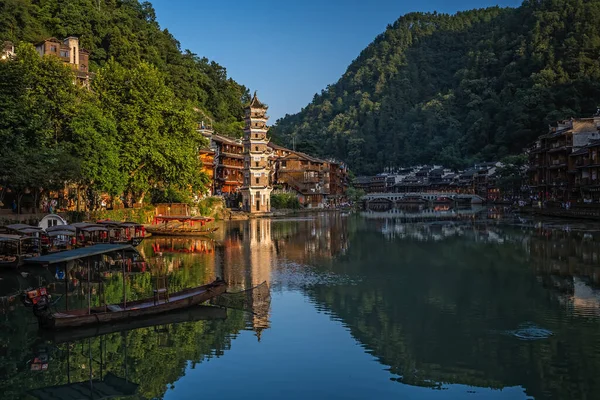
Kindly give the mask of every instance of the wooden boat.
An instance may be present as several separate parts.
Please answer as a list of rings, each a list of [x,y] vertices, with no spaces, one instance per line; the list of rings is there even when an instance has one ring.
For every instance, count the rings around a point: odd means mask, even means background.
[[[121,332],[160,325],[174,324],[204,320],[225,320],[227,317],[227,309],[222,307],[198,305],[173,312],[156,315],[149,315],[140,317],[130,321],[126,320],[122,320],[106,324],[85,326],[66,330],[50,331],[46,331],[44,337],[49,339],[57,344],[67,342],[75,341],[117,332]]]
[[[217,231],[219,227],[215,227],[206,229],[191,229],[189,228],[179,229],[161,228],[155,227],[147,227],[145,230],[153,235],[160,236],[196,236],[209,235]]]
[[[156,296],[142,300],[128,301],[124,293],[123,301],[117,304],[105,305],[97,307],[91,307],[89,303],[87,308],[57,312],[51,311],[50,298],[47,291],[44,287],[28,291],[24,297],[24,303],[33,307],[34,314],[38,319],[40,328],[47,329],[62,329],[109,323],[120,321],[127,321],[139,317],[159,314],[198,305],[225,292],[227,285],[225,281],[218,279],[212,283],[171,293],[161,299]],[[92,281],[90,264],[98,264],[103,257],[112,255],[124,257],[126,252],[136,252],[132,246],[115,244],[100,244],[92,246],[38,257],[28,260],[29,264],[68,269],[70,265],[77,263],[88,263],[87,274],[88,292]],[[124,282],[127,271],[125,258],[121,258],[121,263]],[[68,273],[64,273],[65,288],[67,288]],[[68,306],[68,292],[64,292],[67,297],[66,303]],[[168,287],[161,290],[168,291]]]
[[[38,300],[34,307],[34,313],[38,319],[40,327],[46,329],[61,329],[118,322],[119,321],[128,321],[133,318],[159,314],[198,305],[225,292],[227,285],[224,281],[218,280],[211,283],[197,287],[169,294],[169,300],[157,303],[155,298],[149,298],[141,300],[103,306],[59,312],[52,312],[49,307],[49,300],[42,300],[42,296],[48,296],[46,291],[38,289],[28,292],[29,297]]]
[[[199,216],[163,216],[159,215],[154,218],[154,224],[146,226],[146,230],[153,235],[160,236],[195,236],[208,235],[218,230],[218,227],[208,227],[207,224],[214,221],[214,218]]]

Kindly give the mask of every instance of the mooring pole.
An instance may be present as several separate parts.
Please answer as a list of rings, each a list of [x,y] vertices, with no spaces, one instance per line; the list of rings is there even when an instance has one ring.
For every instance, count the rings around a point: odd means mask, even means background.
[[[123,300],[124,308],[126,308],[127,299],[126,294],[126,278],[125,273],[126,275],[125,262],[125,252],[123,248],[122,253],[122,263],[123,283]]]

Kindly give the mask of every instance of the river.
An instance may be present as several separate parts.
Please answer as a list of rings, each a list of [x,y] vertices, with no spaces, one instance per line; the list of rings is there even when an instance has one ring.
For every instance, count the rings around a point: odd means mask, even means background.
[[[0,278],[0,391],[2,399],[101,398],[162,398],[167,399],[230,398],[295,399],[318,398],[368,399],[372,398],[443,399],[600,399],[600,294],[600,227],[588,224],[500,218],[492,213],[444,222],[410,222],[386,213],[341,214],[331,213],[301,218],[223,222],[214,238],[149,238],[139,247],[151,269],[168,271],[173,288],[190,287],[222,275],[235,288],[247,288],[266,281],[270,288],[271,302],[252,313],[229,308],[224,318],[200,319],[184,316],[184,322],[154,326],[81,339],[61,340],[39,337],[32,312],[9,295],[25,285],[23,279],[5,272]],[[149,272],[129,277],[128,296],[142,296],[152,290],[153,281]],[[106,283],[107,298],[118,298],[124,288],[117,279]]]

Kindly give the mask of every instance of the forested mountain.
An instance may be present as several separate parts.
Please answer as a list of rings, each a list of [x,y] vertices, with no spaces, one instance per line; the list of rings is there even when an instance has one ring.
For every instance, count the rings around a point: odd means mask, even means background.
[[[148,2],[141,3],[136,0],[2,0],[0,4],[0,42],[7,40],[15,42],[23,41],[34,43],[49,37],[64,38],[68,36],[79,36],[81,46],[90,52],[90,68],[93,73],[112,59],[126,68],[134,68],[142,62],[151,64],[164,74],[168,84],[178,98],[190,101],[212,121],[219,132],[239,136],[243,112],[242,107],[243,100],[249,100],[246,88],[227,77],[225,68],[187,51],[181,51],[179,42],[166,30],[161,30],[152,5]]]
[[[299,113],[281,118],[272,130],[275,140],[288,145],[295,141],[296,149],[346,160],[356,173],[377,173],[385,167],[434,162],[453,167],[461,167],[479,160],[491,160],[519,152],[539,135],[547,131],[548,124],[559,119],[594,114],[600,100],[600,0],[533,0],[524,2],[520,8],[490,8],[462,12],[452,15],[433,13],[412,13],[401,17],[380,35],[353,61],[339,81],[323,90]]]

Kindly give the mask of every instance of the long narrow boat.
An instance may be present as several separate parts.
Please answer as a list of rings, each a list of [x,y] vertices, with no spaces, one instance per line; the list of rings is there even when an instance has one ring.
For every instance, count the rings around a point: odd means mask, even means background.
[[[199,216],[165,216],[159,215],[154,218],[154,224],[146,226],[146,231],[156,236],[195,236],[208,235],[218,230],[218,227],[210,227],[205,225],[214,221],[215,218]]]
[[[209,284],[169,294],[169,301],[163,301],[157,304],[153,297],[141,300],[104,306],[59,312],[51,312],[48,300],[39,300],[46,295],[44,291],[38,289],[33,291],[38,299],[34,309],[34,313],[38,319],[40,327],[47,329],[54,329],[58,330],[67,328],[78,327],[128,320],[133,318],[158,314],[181,309],[201,304],[223,293],[228,285],[223,281],[215,281]]]
[[[84,309],[68,310],[57,312],[51,310],[50,298],[45,288],[35,289],[27,292],[24,299],[25,303],[33,306],[34,315],[38,318],[39,326],[44,329],[61,329],[124,321],[139,317],[159,314],[198,305],[225,292],[227,285],[225,281],[218,279],[212,283],[172,293],[167,297],[159,300],[155,297],[133,301],[128,301],[125,297],[120,303],[95,307],[88,306]],[[135,250],[131,245],[106,244],[100,244],[92,246],[34,258],[27,260],[31,264],[68,268],[73,261],[80,260],[88,263],[88,291],[90,279],[90,263],[98,263],[101,258],[112,254],[116,257]],[[126,272],[126,261],[123,257],[122,262],[124,277]],[[67,281],[68,273],[65,273],[65,288]]]
[[[160,325],[177,324],[187,322],[218,320],[225,320],[227,317],[227,309],[224,307],[199,305],[184,309],[158,315],[150,315],[137,318],[131,321],[125,320],[115,321],[117,322],[98,325],[91,325],[65,330],[46,331],[43,337],[53,340],[55,344],[80,340],[107,334]]]
[[[182,237],[193,236],[200,236],[209,235],[217,231],[218,227],[209,228],[205,229],[192,229],[188,228],[184,229],[178,229],[151,227],[147,227],[145,230],[155,236],[178,236]]]

